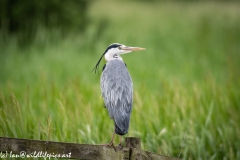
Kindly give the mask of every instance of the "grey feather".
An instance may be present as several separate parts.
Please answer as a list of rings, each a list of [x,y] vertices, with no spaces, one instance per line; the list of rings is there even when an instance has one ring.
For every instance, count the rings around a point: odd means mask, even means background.
[[[115,124],[115,132],[118,134],[123,135],[127,133],[128,131],[130,118],[132,109],[133,97],[133,85],[132,80],[124,62],[118,59],[114,60],[108,61],[104,69],[101,76],[101,86],[102,96],[104,100],[105,104],[111,118],[114,120]]]

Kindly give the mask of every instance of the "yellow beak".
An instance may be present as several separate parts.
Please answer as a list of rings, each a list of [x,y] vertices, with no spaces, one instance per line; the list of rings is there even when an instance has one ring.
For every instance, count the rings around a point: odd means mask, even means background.
[[[147,50],[145,48],[135,47],[131,47],[125,46],[127,47],[121,47],[120,45],[120,49],[123,50],[130,51],[134,51]]]

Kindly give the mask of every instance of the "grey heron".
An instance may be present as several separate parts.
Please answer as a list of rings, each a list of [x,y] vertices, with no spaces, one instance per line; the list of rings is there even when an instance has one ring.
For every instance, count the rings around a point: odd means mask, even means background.
[[[133,98],[133,85],[131,77],[127,69],[126,65],[123,61],[122,57],[119,55],[129,53],[135,51],[145,50],[145,48],[124,46],[126,45],[116,43],[112,43],[114,44],[109,45],[103,54],[100,58],[93,70],[96,72],[99,68],[99,65],[103,56],[107,62],[104,66],[102,72],[100,82],[100,86],[105,105],[107,109],[111,119],[113,119],[115,125],[115,129],[111,140],[109,145],[114,147],[113,142],[115,133],[121,136],[121,139],[119,145],[121,148],[122,138],[123,135],[127,134],[129,127],[130,118],[132,110]]]

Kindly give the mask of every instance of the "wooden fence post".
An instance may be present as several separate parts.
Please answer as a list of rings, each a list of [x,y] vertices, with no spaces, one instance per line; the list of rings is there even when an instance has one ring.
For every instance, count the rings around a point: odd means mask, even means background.
[[[129,159],[130,160],[179,160],[179,159],[166,156],[150,152],[142,150],[141,147],[141,140],[140,138],[132,137],[126,137],[125,140],[125,147],[130,148]]]
[[[110,146],[104,145],[100,145],[82,144],[72,143],[58,142],[37,140],[25,139],[14,138],[4,137],[0,137],[0,159],[4,158],[8,159],[19,158],[23,159],[34,158],[55,158],[60,159],[58,158],[76,159],[111,160],[178,160],[174,158],[154,153],[142,150],[141,147],[141,142],[140,138],[132,137],[125,137],[125,146],[121,149],[117,146],[114,148]]]

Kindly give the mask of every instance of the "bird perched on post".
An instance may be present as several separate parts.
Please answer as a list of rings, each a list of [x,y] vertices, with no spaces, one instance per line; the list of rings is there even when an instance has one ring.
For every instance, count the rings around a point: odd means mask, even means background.
[[[103,57],[104,56],[107,62],[104,66],[101,76],[100,85],[103,99],[111,119],[113,119],[115,125],[115,129],[111,140],[109,144],[110,146],[114,146],[113,141],[115,133],[121,136],[121,138],[119,146],[122,147],[122,136],[128,133],[130,118],[132,110],[133,98],[133,85],[131,77],[127,69],[126,65],[123,61],[122,57],[119,55],[129,53],[135,51],[145,50],[145,48],[124,46],[124,44],[114,43],[107,47],[107,48],[97,63],[93,70],[96,72]]]

